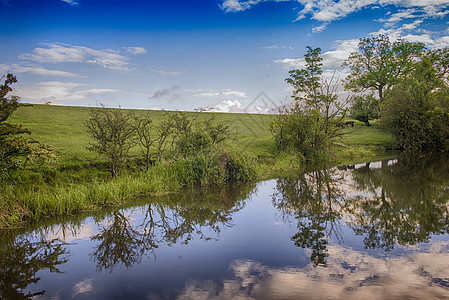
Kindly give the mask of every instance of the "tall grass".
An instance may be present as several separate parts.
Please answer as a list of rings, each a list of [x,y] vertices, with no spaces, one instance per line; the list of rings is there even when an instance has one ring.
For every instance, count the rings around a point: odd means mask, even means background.
[[[247,181],[255,178],[256,174],[252,168],[251,162],[254,158],[224,150],[220,152],[218,151],[210,155],[200,155],[184,159],[171,163],[160,163],[152,167],[146,172],[123,174],[109,180],[94,180],[88,183],[71,183],[51,185],[42,182],[38,185],[17,187],[3,183],[3,191],[0,197],[0,227],[4,228],[16,226],[22,222],[29,220],[35,220],[45,216],[58,215],[66,215],[87,210],[93,210],[107,206],[121,205],[140,196],[149,195],[161,195],[178,190],[183,186],[189,185],[216,184],[231,181]]]

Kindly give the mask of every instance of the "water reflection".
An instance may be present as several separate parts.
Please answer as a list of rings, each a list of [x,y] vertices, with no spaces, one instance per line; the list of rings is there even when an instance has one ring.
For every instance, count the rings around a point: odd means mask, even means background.
[[[243,208],[246,200],[254,189],[254,185],[243,185],[218,189],[213,187],[197,188],[186,190],[176,196],[164,196],[139,208],[145,213],[140,220],[133,220],[134,211],[121,209],[108,215],[100,223],[105,224],[91,239],[98,243],[91,255],[91,259],[96,262],[98,271],[107,270],[111,273],[116,265],[127,267],[140,263],[143,256],[156,259],[155,250],[162,244],[170,246],[176,244],[187,244],[195,237],[206,241],[217,237],[222,227],[232,226],[232,215]]]
[[[326,266],[326,257],[328,257],[328,240],[332,237],[340,241],[339,225],[342,220],[351,227],[355,234],[363,236],[365,247],[369,249],[379,248],[388,251],[394,249],[397,244],[404,246],[428,241],[432,234],[443,234],[449,232],[448,204],[449,198],[449,166],[447,158],[408,157],[393,161],[382,161],[376,165],[372,164],[355,165],[318,171],[293,177],[279,179],[273,197],[273,205],[282,212],[284,218],[294,218],[297,224],[298,232],[291,237],[296,246],[312,250],[311,259],[315,266]]]
[[[311,259],[315,265],[326,265],[328,237],[332,234],[339,239],[339,224],[343,211],[344,200],[342,197],[343,192],[340,186],[342,180],[344,179],[343,174],[336,169],[318,171],[307,174],[302,174],[295,177],[285,178],[277,180],[276,190],[273,196],[273,204],[275,208],[282,212],[284,220],[290,217],[296,218],[298,232],[290,238],[297,247],[308,248],[312,250]]]
[[[275,268],[250,260],[236,260],[230,266],[233,276],[220,282],[216,282],[209,280],[195,280],[187,282],[182,294],[176,299],[346,299],[449,299],[449,279],[446,274],[449,267],[449,242],[439,242],[431,246],[424,252],[413,252],[410,256],[381,258],[368,255],[340,245],[329,245],[328,250],[329,255],[327,268],[317,268],[310,265],[302,268],[293,266],[281,268]]]
[[[255,194],[256,185],[192,188],[161,197],[145,199],[139,203],[98,213],[92,216],[76,216],[62,222],[58,220],[19,232],[8,231],[0,235],[0,298],[15,299],[34,297],[38,299],[67,299],[75,297],[88,299],[109,298],[227,299],[232,298],[250,299],[371,298],[449,298],[449,236],[435,236],[449,233],[448,205],[449,199],[449,164],[447,158],[427,159],[422,157],[410,159],[400,157],[396,160],[353,165],[317,171],[260,183]]]
[[[371,169],[367,167],[359,168],[353,171],[353,178],[360,189],[370,193],[366,195],[360,195],[347,201],[349,210],[356,217],[352,223],[354,230],[357,234],[364,236],[364,242],[367,248],[381,248],[388,251],[394,248],[395,244],[410,245],[428,241],[431,234],[440,234],[447,233],[449,228],[448,208],[449,194],[449,165],[446,158],[440,157],[438,159],[425,157],[405,157],[392,166],[384,161],[381,168]]]
[[[60,273],[58,266],[66,263],[68,259],[66,254],[68,253],[63,243],[58,240],[47,241],[42,239],[35,241],[30,240],[29,236],[21,234],[15,236],[15,232],[7,231],[3,231],[0,246],[0,298],[5,299],[27,299],[35,296],[45,294],[44,290],[31,292],[24,290],[31,284],[36,284],[40,279],[37,274],[40,270],[46,269],[53,273]]]

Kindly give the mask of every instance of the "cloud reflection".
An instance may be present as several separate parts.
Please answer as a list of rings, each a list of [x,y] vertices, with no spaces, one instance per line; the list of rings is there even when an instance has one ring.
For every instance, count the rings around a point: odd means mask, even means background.
[[[408,255],[400,256],[375,257],[363,252],[359,252],[347,247],[337,245],[329,246],[329,259],[327,268],[319,267],[313,267],[312,263],[303,268],[296,267],[276,268],[264,266],[257,262],[246,260],[236,260],[230,267],[234,274],[233,278],[227,279],[220,283],[209,281],[192,281],[186,284],[183,294],[177,299],[322,299],[326,298],[341,299],[409,299],[449,298],[449,280],[447,271],[449,267],[449,242],[436,242],[428,246],[425,252],[417,253],[415,247],[406,248]]]

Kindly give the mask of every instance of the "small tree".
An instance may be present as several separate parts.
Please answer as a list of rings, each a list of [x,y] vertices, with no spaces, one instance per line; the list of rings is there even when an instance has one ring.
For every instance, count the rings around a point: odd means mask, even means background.
[[[37,158],[47,159],[53,157],[52,150],[49,146],[34,140],[26,138],[23,136],[31,134],[30,130],[24,128],[20,125],[12,124],[7,122],[8,119],[19,106],[23,106],[19,102],[20,98],[16,96],[8,96],[8,93],[12,91],[11,85],[17,82],[16,77],[9,73],[0,79],[4,79],[4,83],[0,85],[0,174],[5,172],[11,169],[19,167],[22,159],[25,163],[28,161],[32,161]]]
[[[379,118],[379,100],[370,94],[366,95],[359,95],[352,97],[352,103],[350,111],[352,118],[365,123],[366,126],[370,126],[369,121],[375,119]]]
[[[170,146],[169,141],[170,143],[170,137],[173,137],[174,133],[174,129],[175,125],[172,118],[169,116],[167,116],[166,119],[162,120],[158,125],[156,128],[156,134],[155,143],[157,151],[158,159],[160,162],[164,156],[164,154],[169,146]],[[172,147],[174,143],[174,138],[172,138],[171,142]]]
[[[109,160],[111,174],[114,178],[120,171],[124,160],[130,149],[135,143],[135,134],[136,128],[132,123],[132,114],[120,110],[107,108],[103,106],[100,108],[94,108],[89,111],[90,119],[85,124],[87,132],[89,133],[94,140],[89,149],[96,152],[105,157]]]
[[[327,79],[322,76],[322,58],[320,57],[321,49],[308,46],[308,50],[304,57],[306,64],[305,69],[290,70],[290,77],[285,80],[292,85],[294,89],[292,97],[295,100],[293,106],[285,108],[281,111],[277,119],[273,122],[271,127],[276,141],[278,150],[283,151],[287,150],[292,151],[299,151],[308,159],[315,159],[323,155],[326,149],[333,139],[341,135],[341,128],[337,125],[341,124],[346,114],[345,101],[339,101],[337,94],[337,87],[334,75]]]
[[[149,112],[148,112],[141,116],[136,116],[134,120],[137,138],[137,141],[140,147],[142,156],[145,161],[146,170],[148,171],[149,167],[151,163],[152,149],[153,144],[156,142],[156,135],[152,131],[153,126],[151,116]]]

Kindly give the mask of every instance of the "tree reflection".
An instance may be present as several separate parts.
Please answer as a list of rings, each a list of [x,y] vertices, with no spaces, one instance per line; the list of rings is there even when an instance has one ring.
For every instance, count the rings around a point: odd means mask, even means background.
[[[367,248],[381,248],[388,251],[394,248],[395,244],[406,245],[413,245],[423,242],[427,242],[432,234],[441,234],[449,232],[448,204],[449,198],[449,167],[447,158],[443,157],[415,156],[404,156],[399,159],[397,164],[389,165],[384,161],[380,169],[359,168],[353,171],[353,177],[359,188],[367,192],[369,196],[361,196],[348,200],[348,205],[356,217],[356,222],[352,223],[354,231],[358,234],[365,236],[364,243]]]
[[[311,259],[315,265],[326,265],[328,239],[332,235],[339,239],[338,223],[344,216],[346,224],[350,226],[356,234],[364,236],[365,247],[371,249],[378,248],[388,251],[394,249],[395,245],[412,245],[429,241],[431,235],[449,233],[449,162],[447,157],[424,156],[416,157],[404,156],[393,162],[387,161],[379,162],[377,168],[370,164],[342,167],[305,174],[296,177],[279,179],[273,198],[274,206],[281,211],[284,217],[294,217],[297,221],[298,231],[292,238],[296,246],[312,250]]]
[[[244,201],[254,189],[254,185],[234,186],[235,185],[220,189],[206,188],[185,190],[176,197],[172,195],[158,198],[143,206],[144,220],[138,223],[131,221],[133,212],[126,214],[124,209],[113,212],[102,223],[107,224],[91,239],[99,242],[90,258],[97,262],[97,269],[112,272],[115,266],[119,264],[127,268],[135,264],[140,263],[143,256],[156,258],[155,250],[162,244],[171,245],[178,243],[188,244],[194,237],[205,240],[209,240],[218,235],[222,226],[232,226],[232,215],[244,207]]]
[[[288,178],[283,178],[278,180],[276,190],[273,196],[273,203],[275,207],[282,212],[284,218],[294,217],[297,221],[298,232],[290,238],[297,247],[312,249],[311,259],[315,266],[321,265],[326,267],[326,257],[328,256],[327,247],[329,236],[333,235],[338,238],[340,237],[339,228],[339,221],[341,217],[343,201],[338,183],[342,181],[343,177],[335,169],[323,170]]]
[[[5,299],[27,299],[39,295],[43,295],[45,291],[32,292],[26,291],[29,285],[37,283],[40,279],[36,274],[41,270],[47,269],[51,272],[57,273],[61,273],[57,266],[65,263],[68,259],[60,256],[68,253],[62,242],[55,240],[47,241],[43,239],[35,242],[30,241],[30,236],[20,234],[16,236],[14,232],[7,231],[3,231],[0,246],[0,298]]]

